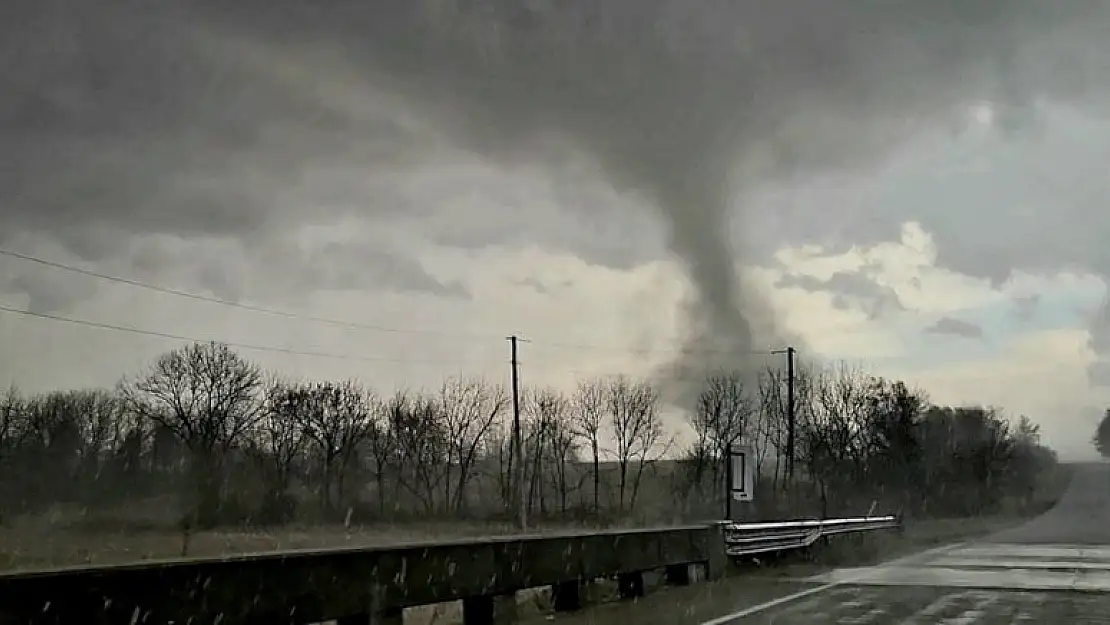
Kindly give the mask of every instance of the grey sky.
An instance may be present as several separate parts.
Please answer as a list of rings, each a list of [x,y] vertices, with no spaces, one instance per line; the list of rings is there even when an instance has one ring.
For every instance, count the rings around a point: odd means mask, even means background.
[[[5,41],[8,149],[21,155],[9,176],[6,226],[54,231],[91,260],[115,250],[113,235],[132,233],[216,234],[252,240],[331,211],[375,216],[436,210],[399,199],[377,176],[443,155],[447,139],[505,162],[538,162],[548,169],[582,177],[582,168],[566,164],[585,153],[602,167],[601,175],[623,190],[638,190],[671,224],[672,246],[683,249],[694,275],[722,265],[721,260],[695,260],[695,252],[729,253],[726,242],[697,239],[721,228],[729,199],[755,181],[874,164],[898,139],[952,119],[954,108],[980,98],[998,101],[1006,118],[1023,119],[1032,100],[1042,94],[1069,98],[1096,95],[1102,50],[1095,27],[1110,9],[1099,3],[1075,2],[1048,11],[1033,1],[836,3],[794,0],[769,7],[722,1],[695,4],[652,1],[593,3],[487,3],[482,11],[456,2],[363,3],[346,0],[323,9],[301,2],[159,4],[99,3],[94,11],[74,1],[16,3]],[[586,201],[577,207],[592,212],[603,202]]]
[[[158,3],[13,0],[0,9],[0,206],[0,244],[150,280],[206,290],[230,299],[250,298],[292,305],[318,291],[385,291],[465,301],[478,296],[432,269],[442,247],[472,254],[534,246],[616,270],[632,270],[666,258],[682,264],[692,285],[684,331],[691,339],[740,348],[796,342],[759,289],[735,278],[736,261],[763,261],[782,245],[810,242],[841,250],[894,237],[905,221],[917,220],[934,236],[938,264],[1001,281],[1016,267],[1040,272],[1072,267],[1110,277],[1110,220],[1103,217],[1110,184],[1100,171],[1110,149],[1110,122],[1097,116],[1107,108],[1110,5],[1100,0],[868,1],[782,0],[772,3],[658,0],[490,2],[337,0],[326,5],[290,0]],[[0,285],[38,310],[67,310],[90,296],[91,284],[5,264]],[[814,287],[857,302],[870,300],[875,318],[897,311],[902,304],[863,274],[845,273]],[[983,152],[1020,174],[1003,186],[975,166]],[[995,119],[988,137],[968,122],[967,110],[988,101]],[[1095,322],[1092,347],[1110,354],[1110,314]],[[849,192],[888,171],[888,188],[862,198]],[[895,174],[930,171],[932,179]]]
[[[833,296],[834,304],[839,308],[846,309],[862,305],[872,319],[878,319],[884,315],[905,310],[896,292],[891,288],[880,284],[866,270],[853,272],[845,271],[836,271],[825,281],[810,275],[802,274],[784,274],[775,286],[787,288],[791,287],[814,291],[830,292]]]

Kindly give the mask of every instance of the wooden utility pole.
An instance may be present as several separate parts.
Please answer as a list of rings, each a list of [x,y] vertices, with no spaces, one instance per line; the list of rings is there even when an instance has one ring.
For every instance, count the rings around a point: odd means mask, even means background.
[[[518,529],[523,530],[527,528],[527,507],[526,488],[524,476],[524,464],[522,432],[520,413],[518,343],[522,340],[515,335],[507,337],[511,346],[511,377],[513,414],[512,437],[512,455],[513,459],[511,485],[517,516],[516,520]]]
[[[787,406],[788,428],[788,461],[787,470],[788,478],[793,480],[796,451],[796,431],[795,382],[795,350],[792,346],[787,348]]]
[[[725,456],[726,468],[725,509],[725,520],[729,522],[733,522],[733,487],[734,475],[732,457],[733,453],[732,448],[732,444],[728,443],[726,446]]]
[[[773,354],[785,354],[787,358],[787,438],[786,476],[788,481],[792,480],[794,474],[795,452],[796,420],[795,395],[795,360],[796,350],[793,346],[780,350],[774,350]]]

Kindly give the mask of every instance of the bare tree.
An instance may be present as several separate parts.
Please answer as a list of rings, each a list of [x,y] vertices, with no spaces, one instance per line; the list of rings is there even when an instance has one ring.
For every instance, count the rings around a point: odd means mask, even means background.
[[[399,458],[397,438],[391,425],[395,420],[390,416],[407,406],[406,394],[403,390],[397,392],[388,399],[378,402],[377,409],[378,415],[374,420],[371,434],[367,441],[368,452],[372,459],[376,496],[379,515],[385,515],[388,510],[387,500],[392,500],[392,504],[395,509],[399,505],[396,489],[391,497],[387,491],[387,477],[392,469],[399,467]],[[401,481],[395,480],[395,486],[399,487]]]
[[[397,447],[398,485],[417,498],[423,506],[425,512],[432,512],[436,509],[437,493],[442,492],[443,482],[448,478],[447,465],[449,456],[447,435],[443,426],[437,401],[422,394],[399,394],[387,404],[386,415]]]
[[[621,509],[630,510],[634,508],[644,469],[661,452],[665,434],[658,410],[658,393],[649,383],[642,381],[633,381],[622,375],[610,380],[607,396],[607,407],[615,443],[614,453],[618,466],[618,501]]]
[[[257,366],[243,359],[226,345],[217,343],[196,343],[167,353],[160,357],[146,374],[121,384],[122,395],[129,409],[139,416],[173,432],[190,452],[198,497],[194,509],[194,521],[207,526],[216,522],[224,484],[224,463],[226,455],[256,423],[261,414],[260,388],[263,376]]]
[[[572,405],[571,427],[577,436],[584,440],[590,451],[593,486],[593,510],[595,514],[600,513],[600,476],[601,432],[604,425],[607,403],[607,387],[603,379],[580,380],[571,401]]]
[[[263,382],[257,369],[222,345],[199,344],[169,352],[136,378],[121,383],[119,395],[104,390],[54,391],[25,397],[13,389],[0,394],[0,470],[16,479],[0,480],[0,514],[31,513],[60,501],[115,508],[121,498],[175,494],[183,477],[196,489],[191,512],[204,524],[231,519],[218,505],[235,503],[236,519],[293,520],[300,483],[317,492],[327,508],[369,502],[374,492],[354,492],[355,469],[375,474],[377,509],[384,515],[501,515],[504,511],[476,495],[497,484],[507,498],[508,427],[500,416],[507,405],[505,390],[470,378],[454,378],[432,393],[399,393],[383,403],[353,382],[289,383]],[[790,490],[761,487],[754,514],[776,519],[798,514],[859,514],[870,508],[943,516],[1014,511],[1009,506],[1043,506],[1052,495],[1046,480],[1062,480],[1054,453],[1040,444],[1037,429],[1029,419],[1009,419],[1001,410],[979,406],[949,407],[929,405],[925,394],[845,366],[823,369],[819,376],[803,365],[795,377],[797,468]],[[544,388],[526,391],[524,399],[527,503],[539,514],[567,512],[568,491],[580,490],[583,508],[589,508],[588,479],[593,478],[593,509],[598,516],[642,511],[658,458],[670,444],[661,423],[659,397],[651,385],[625,377],[582,382],[572,396]],[[787,386],[783,371],[770,368],[757,385],[727,371],[706,380],[689,421],[697,440],[683,461],[720,481],[723,451],[732,442],[756,448],[757,470],[785,455]],[[225,497],[231,486],[264,495],[259,509],[246,510],[254,499]],[[592,470],[575,471],[577,447],[590,448]],[[690,503],[689,471],[674,481]],[[259,470],[244,470],[244,461],[253,461]],[[612,480],[612,503],[604,488]],[[602,466],[602,454],[616,461]]]
[[[863,483],[867,478],[869,452],[866,439],[870,397],[869,389],[870,379],[857,369],[842,364],[825,370],[817,378],[812,409],[805,414],[800,426],[801,431],[799,460],[807,470],[807,477],[818,490],[823,514],[828,514],[830,488],[839,495],[849,492],[851,485]]]
[[[272,379],[267,386],[265,396],[265,408],[255,430],[257,447],[254,459],[261,469],[266,488],[262,517],[274,520],[288,520],[295,508],[294,499],[289,492],[298,463],[303,457],[306,445],[306,430],[303,425],[304,416],[298,413],[301,405],[289,384]]]
[[[12,385],[0,397],[0,455],[17,446],[16,440],[24,426],[23,422],[25,414],[25,400],[18,388]]]
[[[551,485],[558,497],[560,512],[564,514],[568,511],[568,499],[570,487],[569,476],[569,466],[577,456],[578,440],[571,421],[571,402],[566,396],[552,389],[542,403],[543,408],[540,412],[544,415],[545,430],[543,454],[545,460],[551,467],[550,477]]]
[[[17,455],[23,447],[23,439],[28,429],[26,423],[26,400],[13,384],[0,397],[0,470],[6,475],[17,475]],[[14,480],[0,480],[0,522],[4,521],[11,508],[19,502],[18,488]]]
[[[528,474],[528,504],[530,508],[538,502],[541,513],[547,513],[544,476],[554,480],[555,491],[559,494],[560,511],[565,512],[567,507],[567,460],[576,438],[569,421],[570,401],[560,392],[551,388],[531,389],[525,396],[525,409],[528,419],[528,460],[532,461]],[[547,471],[549,462],[551,471]]]
[[[771,488],[773,494],[779,491],[783,463],[779,461],[785,454],[787,437],[787,425],[785,387],[785,374],[777,368],[768,367],[759,378],[758,389],[758,404],[759,408],[757,434],[755,444],[757,472],[762,475],[765,462],[770,459],[774,461]]]
[[[492,386],[477,378],[453,378],[444,382],[439,393],[439,408],[441,412],[441,423],[446,439],[448,458],[447,470],[456,472],[454,481],[449,474],[444,481],[445,491],[445,502],[457,511],[466,508],[466,488],[482,444],[486,441],[488,433],[502,415],[508,403],[508,395],[504,387],[498,385]]]
[[[719,493],[723,484],[724,466],[728,449],[741,443],[749,433],[750,422],[756,411],[754,404],[745,387],[742,376],[737,372],[725,372],[707,377],[697,398],[694,410],[688,418],[695,434],[695,447],[691,456],[693,461],[694,483],[700,487],[705,473],[710,474],[713,493]]]
[[[29,497],[36,499],[42,496],[36,493],[53,492],[55,497],[71,500],[86,500],[93,495],[90,487],[97,479],[100,456],[100,440],[93,441],[101,433],[91,431],[102,415],[94,412],[99,395],[98,391],[52,391],[32,398],[24,404],[25,430],[21,447],[25,462],[32,455],[40,466],[25,479],[36,485]]]
[[[325,513],[332,513],[342,505],[345,499],[346,476],[359,446],[371,434],[374,397],[354,381],[312,383],[288,389],[284,393],[283,402],[298,421],[313,450],[318,456],[320,474],[319,493],[321,506]]]
[[[129,422],[121,397],[117,394],[105,389],[89,389],[78,391],[69,391],[68,397],[83,444],[78,462],[79,474],[94,481],[99,477],[104,462],[112,451],[118,447],[126,433]]]
[[[65,391],[55,391],[34,397],[26,406],[30,438],[38,453],[44,454],[51,461],[46,465],[59,477],[68,477],[76,467],[76,460],[80,455],[84,443],[78,420],[72,395]]]
[[[788,400],[786,372],[778,368],[768,367],[760,377],[757,390],[758,402],[758,420],[754,429],[755,437],[753,441],[757,456],[757,473],[763,475],[765,462],[773,460],[772,493],[784,492],[790,485],[785,483],[785,460],[789,452],[788,445],[789,433]],[[800,366],[795,369],[794,388],[795,426],[796,430],[805,422],[813,408],[815,376],[812,367]],[[794,449],[795,457],[798,450]]]

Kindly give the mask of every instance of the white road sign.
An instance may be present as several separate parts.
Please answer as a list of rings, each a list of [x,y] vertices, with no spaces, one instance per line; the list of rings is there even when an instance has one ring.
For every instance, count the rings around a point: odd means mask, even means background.
[[[752,456],[748,448],[740,447],[731,449],[730,458],[730,496],[734,501],[747,502],[753,500],[754,492],[754,469]]]

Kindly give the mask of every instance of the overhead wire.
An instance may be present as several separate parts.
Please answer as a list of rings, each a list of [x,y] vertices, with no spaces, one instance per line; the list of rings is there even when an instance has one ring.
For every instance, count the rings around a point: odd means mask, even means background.
[[[493,337],[474,334],[453,333],[429,329],[411,329],[341,320],[243,303],[228,299],[189,292],[113,275],[89,270],[70,265],[0,248],[0,255],[86,276],[165,294],[239,309],[247,311],[292,319],[297,319],[335,326],[389,333],[416,334],[424,334],[445,337],[479,338],[487,341]]]
[[[474,333],[465,333],[419,328],[404,328],[343,320],[244,303],[224,298],[200,294],[91,270],[7,249],[0,248],[0,255],[84,276],[164,294],[256,313],[344,328],[386,333],[423,335],[485,341],[499,341],[504,337]],[[582,343],[551,341],[532,339],[532,343],[538,347],[559,349],[604,352],[618,354],[674,356],[699,354],[733,356],[760,355],[773,355],[774,350],[738,350],[703,348],[673,348],[669,349],[649,348],[633,348]]]
[[[330,353],[321,351],[302,350],[223,340],[206,339],[171,333],[137,328],[45,313],[24,310],[0,304],[1,312],[87,327],[166,339],[190,342],[217,342],[233,347],[246,350],[335,359],[375,362],[430,364],[451,364],[474,363],[478,361],[455,359],[402,359]]]

